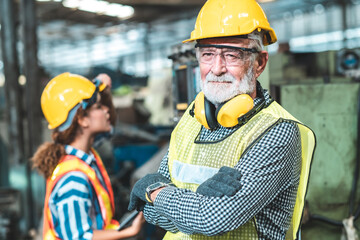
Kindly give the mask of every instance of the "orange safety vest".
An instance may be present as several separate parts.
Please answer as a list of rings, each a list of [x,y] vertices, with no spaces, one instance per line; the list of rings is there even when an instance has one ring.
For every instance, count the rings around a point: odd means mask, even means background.
[[[88,178],[96,193],[97,197],[100,207],[101,213],[104,223],[103,229],[118,229],[119,224],[116,220],[112,219],[115,211],[114,204],[113,190],[112,189],[110,180],[101,159],[95,150],[91,148],[91,151],[95,157],[97,165],[103,178],[106,185],[108,191],[104,188],[97,176],[95,170],[93,169],[86,163],[75,156],[71,155],[67,155],[62,158],[53,172],[51,177],[47,179],[45,200],[44,209],[43,238],[45,240],[54,240],[59,239],[56,234],[53,223],[51,213],[49,206],[49,200],[53,189],[58,181],[66,174],[73,171],[79,171],[85,174]]]

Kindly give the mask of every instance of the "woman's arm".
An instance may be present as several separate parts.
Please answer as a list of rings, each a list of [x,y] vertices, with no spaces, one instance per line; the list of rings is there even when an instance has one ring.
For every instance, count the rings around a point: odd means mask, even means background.
[[[143,213],[140,212],[136,218],[134,220],[131,226],[120,231],[114,230],[94,230],[93,233],[93,240],[112,240],[123,239],[135,236],[139,233],[145,220],[143,216]]]
[[[101,97],[101,103],[105,105],[109,108],[110,118],[111,125],[114,126],[116,122],[116,111],[113,103],[112,96],[111,92],[112,82],[111,78],[106,74],[103,73],[96,76],[95,79],[97,79],[104,83],[106,86],[106,88],[100,93]]]

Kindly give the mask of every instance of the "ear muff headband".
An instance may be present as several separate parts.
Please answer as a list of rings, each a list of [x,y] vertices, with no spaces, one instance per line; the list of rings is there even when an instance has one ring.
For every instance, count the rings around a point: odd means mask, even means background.
[[[263,100],[259,105],[252,109],[244,115],[239,117],[238,120],[238,124],[241,125],[245,124],[248,121],[255,115],[259,112],[265,107],[266,103],[264,99]]]

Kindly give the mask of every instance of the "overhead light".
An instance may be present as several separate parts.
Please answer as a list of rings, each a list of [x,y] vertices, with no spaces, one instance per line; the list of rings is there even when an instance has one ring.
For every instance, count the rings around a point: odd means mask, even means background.
[[[19,84],[23,86],[24,85],[26,84],[26,77],[24,75],[20,75],[18,79]]]
[[[123,19],[131,17],[134,13],[134,9],[131,6],[114,3],[110,3],[106,1],[100,0],[62,0],[64,1],[62,3],[64,7],[75,9],[109,16],[116,17]]]

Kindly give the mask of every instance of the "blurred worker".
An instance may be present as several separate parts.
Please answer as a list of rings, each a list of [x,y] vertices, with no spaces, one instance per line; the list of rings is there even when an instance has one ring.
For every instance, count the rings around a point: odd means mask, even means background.
[[[295,239],[299,228],[307,185],[310,164],[315,144],[315,136],[311,130],[299,122],[270,97],[268,91],[263,90],[257,79],[264,70],[268,60],[268,54],[262,47],[273,43],[277,40],[274,30],[270,26],[262,9],[254,0],[208,0],[199,13],[195,27],[190,39],[183,42],[196,41],[195,47],[200,69],[202,90],[183,116],[172,133],[168,154],[163,158],[158,173],[146,175],[134,185],[131,195],[129,209],[143,209],[145,218],[149,222],[160,226],[168,231],[164,239],[286,239]]]
[[[32,159],[34,164],[47,180],[46,194],[44,208],[44,217],[43,234],[44,240],[59,239],[121,239],[134,236],[139,233],[144,222],[143,214],[139,214],[130,227],[120,231],[114,230],[119,226],[118,222],[112,219],[114,214],[114,198],[110,180],[100,157],[92,147],[96,135],[111,131],[111,124],[115,124],[115,112],[110,91],[111,79],[105,74],[100,74],[93,82],[79,75],[68,73],[63,73],[52,79],[46,86],[41,97],[41,104],[42,110],[49,124],[49,129],[53,129],[52,136],[53,142],[47,142],[40,146]]]

